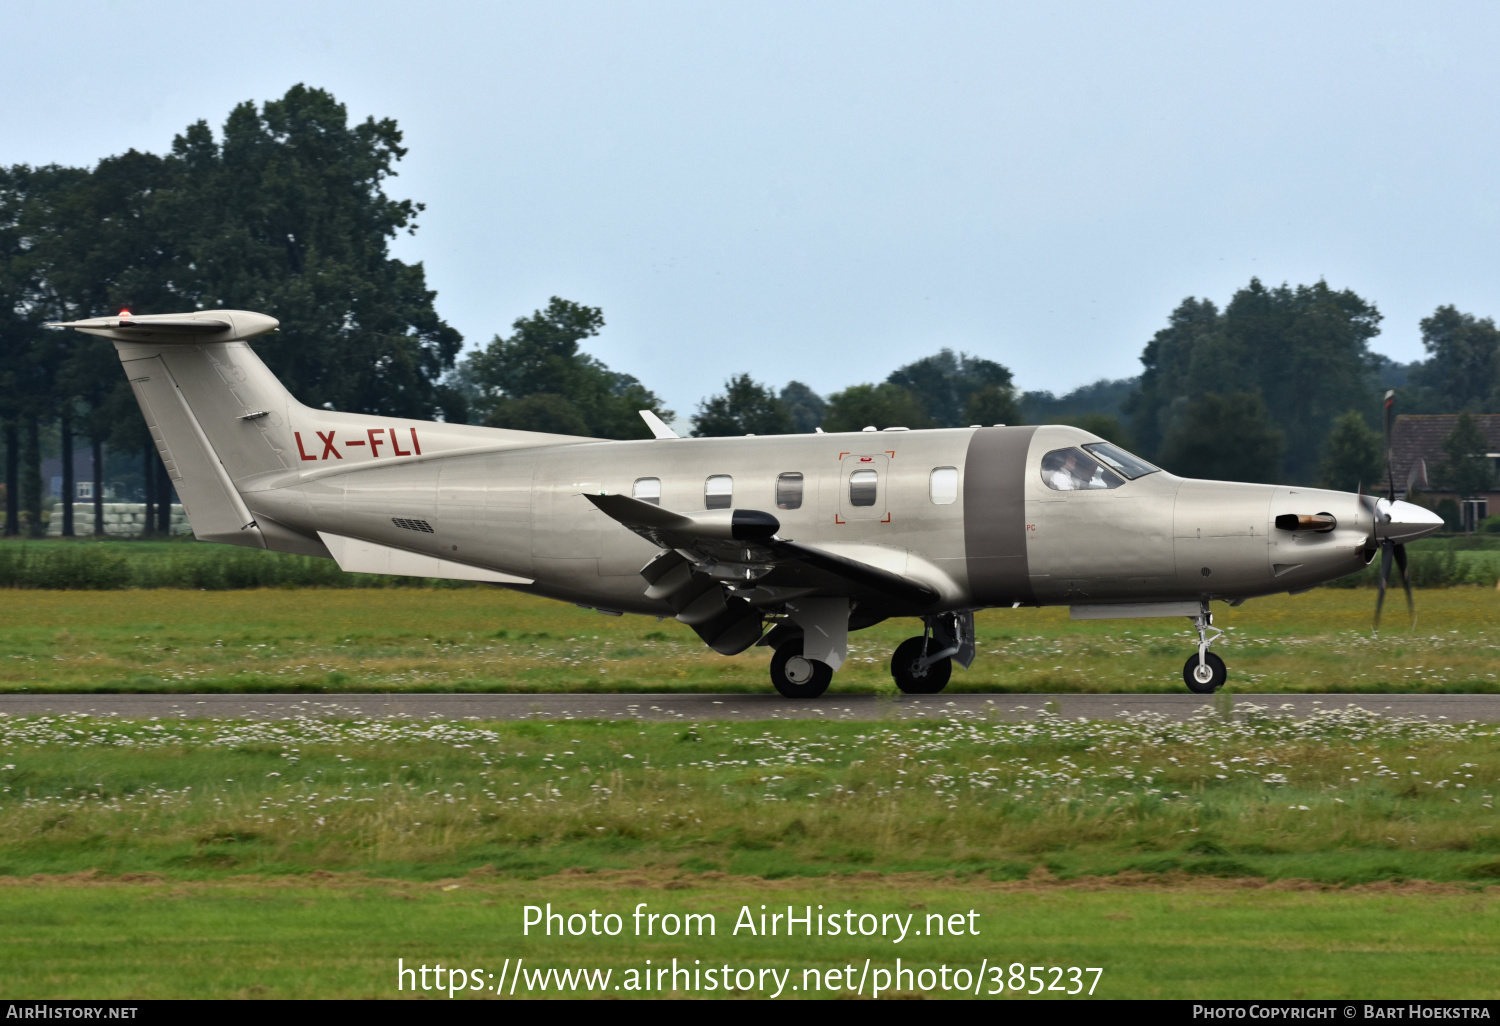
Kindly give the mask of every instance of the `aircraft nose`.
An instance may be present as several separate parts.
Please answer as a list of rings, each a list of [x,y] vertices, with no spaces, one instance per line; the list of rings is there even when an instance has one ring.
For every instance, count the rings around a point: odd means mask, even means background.
[[[1382,500],[1377,518],[1376,532],[1379,537],[1401,544],[1432,534],[1444,526],[1442,518],[1432,511],[1405,501],[1386,502]]]

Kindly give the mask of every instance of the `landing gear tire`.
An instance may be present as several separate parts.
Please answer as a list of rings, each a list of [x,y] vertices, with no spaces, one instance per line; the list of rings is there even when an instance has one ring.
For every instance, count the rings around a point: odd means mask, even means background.
[[[901,643],[895,651],[891,663],[891,673],[899,690],[907,694],[937,694],[944,689],[952,673],[952,657],[937,660],[924,668],[919,668],[919,664],[929,647],[935,646],[934,639],[915,636]]]
[[[804,657],[802,639],[788,639],[776,649],[770,664],[770,674],[773,685],[782,696],[795,699],[810,699],[819,697],[826,691],[832,679],[833,669],[825,663]]]
[[[1192,655],[1185,664],[1183,670],[1183,677],[1187,687],[1194,693],[1209,694],[1223,686],[1227,679],[1227,669],[1222,659],[1211,651],[1204,655],[1204,661],[1202,665],[1197,654]]]

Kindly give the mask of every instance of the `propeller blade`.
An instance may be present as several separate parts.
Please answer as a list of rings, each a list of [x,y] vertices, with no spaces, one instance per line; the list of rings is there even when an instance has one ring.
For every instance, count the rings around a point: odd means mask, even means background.
[[[1395,394],[1394,390],[1389,390],[1385,396],[1383,410],[1383,419],[1386,467],[1389,489],[1387,498],[1391,501],[1395,501],[1394,475],[1392,445],[1392,437]]]
[[[1419,457],[1409,470],[1407,480],[1407,491],[1409,500],[1414,489],[1424,491],[1428,489],[1429,483],[1425,459]]]
[[[1381,564],[1378,579],[1378,589],[1373,630],[1378,631],[1389,575],[1394,545],[1389,542],[1382,542],[1381,547]]]
[[[1401,573],[1408,606],[1411,627],[1415,628],[1416,614],[1406,549],[1405,544],[1395,544],[1393,548],[1395,561]]]

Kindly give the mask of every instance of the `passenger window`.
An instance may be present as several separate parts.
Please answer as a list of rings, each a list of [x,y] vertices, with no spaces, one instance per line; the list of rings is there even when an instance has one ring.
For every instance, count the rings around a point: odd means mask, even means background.
[[[1041,475],[1044,482],[1049,488],[1057,490],[1113,489],[1125,483],[1120,476],[1102,466],[1078,448],[1068,448],[1049,452],[1042,458]]]
[[[633,498],[656,505],[660,506],[661,487],[660,478],[640,478],[634,482],[632,492]]]
[[[733,499],[733,481],[730,475],[715,475],[707,478],[705,486],[705,508],[710,509],[722,509],[731,507]]]
[[[858,470],[851,473],[849,479],[849,497],[850,505],[856,507],[868,507],[876,505],[878,486],[878,473],[874,470]]]
[[[802,505],[804,485],[804,475],[800,473],[781,473],[776,480],[776,504],[778,509],[789,510],[798,509]]]
[[[933,504],[951,504],[956,501],[958,494],[958,470],[954,467],[939,467],[931,471],[929,487],[930,499]]]

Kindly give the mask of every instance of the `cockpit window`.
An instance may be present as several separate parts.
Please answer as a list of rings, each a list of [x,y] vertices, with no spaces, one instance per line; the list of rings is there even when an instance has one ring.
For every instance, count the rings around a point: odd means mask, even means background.
[[[1077,447],[1051,451],[1043,457],[1041,464],[1041,475],[1044,482],[1049,488],[1056,490],[1080,490],[1117,488],[1125,482],[1123,478],[1101,465]]]
[[[1110,443],[1086,443],[1083,448],[1096,458],[1127,479],[1132,480],[1159,471],[1156,467]]]

